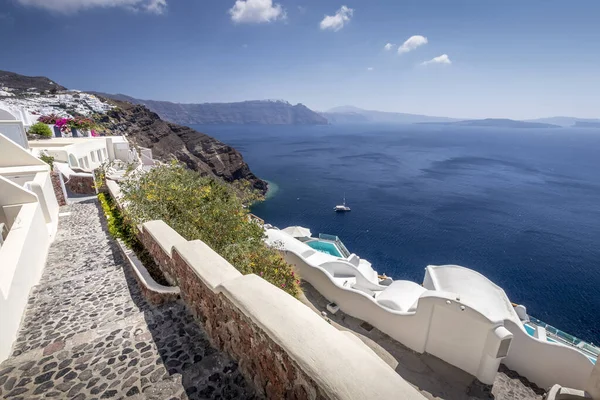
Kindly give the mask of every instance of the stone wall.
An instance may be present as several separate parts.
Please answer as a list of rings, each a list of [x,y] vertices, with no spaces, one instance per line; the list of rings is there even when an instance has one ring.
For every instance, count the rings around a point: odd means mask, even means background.
[[[60,180],[60,174],[55,171],[50,172],[53,189],[59,206],[62,206],[66,205],[66,201],[65,197]]]
[[[86,176],[80,175],[72,175],[65,183],[66,188],[75,194],[86,195],[92,195],[96,194],[95,183],[92,175]]]
[[[117,243],[120,250],[132,272],[144,297],[151,303],[157,305],[177,301],[180,296],[180,290],[176,285],[172,286],[164,286],[156,282],[132,249],[129,248],[118,238]],[[104,180],[102,185],[98,189],[100,192],[107,193],[112,197],[120,211],[124,212],[123,204],[120,200],[121,196],[121,192],[118,183],[112,180]],[[141,239],[141,227],[138,228],[138,235]]]
[[[181,298],[199,322],[203,324],[214,345],[226,351],[237,360],[246,378],[255,385],[259,392],[272,399],[386,399],[390,398],[419,399],[424,398],[364,344],[353,340],[336,329],[299,301],[256,275],[242,275],[230,264],[201,241],[187,241],[162,221],[152,221],[144,224],[140,235],[143,244],[163,270],[180,288]]]

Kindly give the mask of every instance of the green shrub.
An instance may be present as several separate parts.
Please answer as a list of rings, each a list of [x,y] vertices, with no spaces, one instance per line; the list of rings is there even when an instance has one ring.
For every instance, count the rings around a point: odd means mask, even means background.
[[[39,122],[30,127],[28,132],[29,134],[33,134],[45,137],[52,137],[52,131],[49,126],[43,123]]]
[[[50,165],[51,168],[53,168],[53,163],[55,159],[55,158],[47,154],[41,154],[39,157],[40,159]]]
[[[299,281],[291,265],[285,262],[280,253],[264,244],[264,228],[250,221],[248,209],[243,206],[242,199],[254,198],[248,194],[240,196],[239,191],[245,189],[239,185],[234,187],[221,181],[202,176],[197,172],[189,170],[179,165],[163,165],[155,168],[136,179],[129,180],[122,185],[123,200],[127,202],[127,212],[136,224],[152,220],[162,220],[188,240],[201,240],[222,256],[243,274],[256,274],[296,297],[300,292]]]
[[[107,220],[107,225],[109,233],[113,238],[122,240],[126,246],[133,250],[138,258],[146,268],[154,280],[161,285],[170,286],[168,282],[150,255],[140,242],[136,234],[136,229],[123,215],[110,195],[103,193],[99,193],[98,198]]]

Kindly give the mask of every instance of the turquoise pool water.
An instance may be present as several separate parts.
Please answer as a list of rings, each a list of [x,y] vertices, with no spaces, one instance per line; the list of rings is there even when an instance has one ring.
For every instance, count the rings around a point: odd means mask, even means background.
[[[316,250],[323,253],[331,255],[337,257],[342,257],[342,256],[337,248],[333,243],[329,242],[314,240],[316,241],[310,241],[306,243],[307,245]]]

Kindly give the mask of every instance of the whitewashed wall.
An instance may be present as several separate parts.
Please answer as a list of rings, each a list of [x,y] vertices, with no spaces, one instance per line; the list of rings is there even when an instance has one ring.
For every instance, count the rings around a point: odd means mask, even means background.
[[[37,201],[21,205],[18,215],[4,243],[0,249],[1,266],[0,271],[0,312],[2,319],[0,326],[0,361],[9,357],[11,348],[16,337],[21,319],[26,307],[30,289],[39,282],[44,266],[50,242],[50,236],[47,229],[41,206]]]
[[[490,360],[487,356],[492,353],[495,357],[497,343],[488,342],[488,336],[498,325],[491,322],[477,311],[456,301],[456,294],[436,291],[425,292],[419,300],[416,312],[401,312],[381,306],[370,296],[361,291],[347,287],[339,287],[324,269],[311,266],[293,252],[287,251],[284,255],[285,259],[296,267],[301,277],[315,287],[324,297],[340,306],[341,310],[347,314],[367,322],[406,346],[419,353],[427,352],[475,376],[487,385],[492,383],[501,360],[494,357]]]
[[[542,387],[547,388],[555,384],[559,384],[563,386],[583,390],[593,369],[593,364],[586,356],[572,348],[534,338],[521,328],[511,321],[506,321],[506,327],[515,335],[507,358],[503,361],[505,365]]]
[[[427,352],[475,376],[484,383],[492,384],[501,362],[544,389],[556,383],[572,388],[583,389],[591,373],[593,365],[587,357],[574,349],[564,346],[534,339],[512,321],[493,323],[478,312],[456,300],[457,294],[434,291],[427,291],[420,297],[416,312],[400,312],[380,306],[371,296],[352,288],[338,286],[324,269],[307,264],[302,258],[290,251],[285,251],[285,260],[296,266],[301,277],[310,283],[327,299],[338,304],[343,312],[369,323],[399,342],[419,353]],[[500,340],[512,338],[507,358],[496,358]],[[464,312],[459,306],[465,306]]]

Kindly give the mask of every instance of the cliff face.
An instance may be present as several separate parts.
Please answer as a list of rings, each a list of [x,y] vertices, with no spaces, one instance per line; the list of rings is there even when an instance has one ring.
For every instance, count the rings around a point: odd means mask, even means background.
[[[116,135],[123,134],[127,136],[129,140],[138,145],[152,149],[153,156],[160,160],[167,161],[174,158],[186,164],[189,168],[200,172],[206,175],[215,175],[229,182],[236,180],[248,180],[253,187],[264,194],[267,189],[267,184],[252,173],[240,153],[233,148],[209,136],[186,127],[164,121],[155,113],[143,106],[115,100],[106,100],[119,108],[108,112],[101,122],[102,126]]]
[[[119,94],[110,94],[96,93],[102,96],[113,99],[144,105],[164,119],[175,123],[187,125],[202,124],[228,124],[273,125],[316,125],[329,123],[326,118],[301,104],[293,105],[284,101],[248,101],[232,103],[218,103],[186,104],[149,100],[142,100]]]

